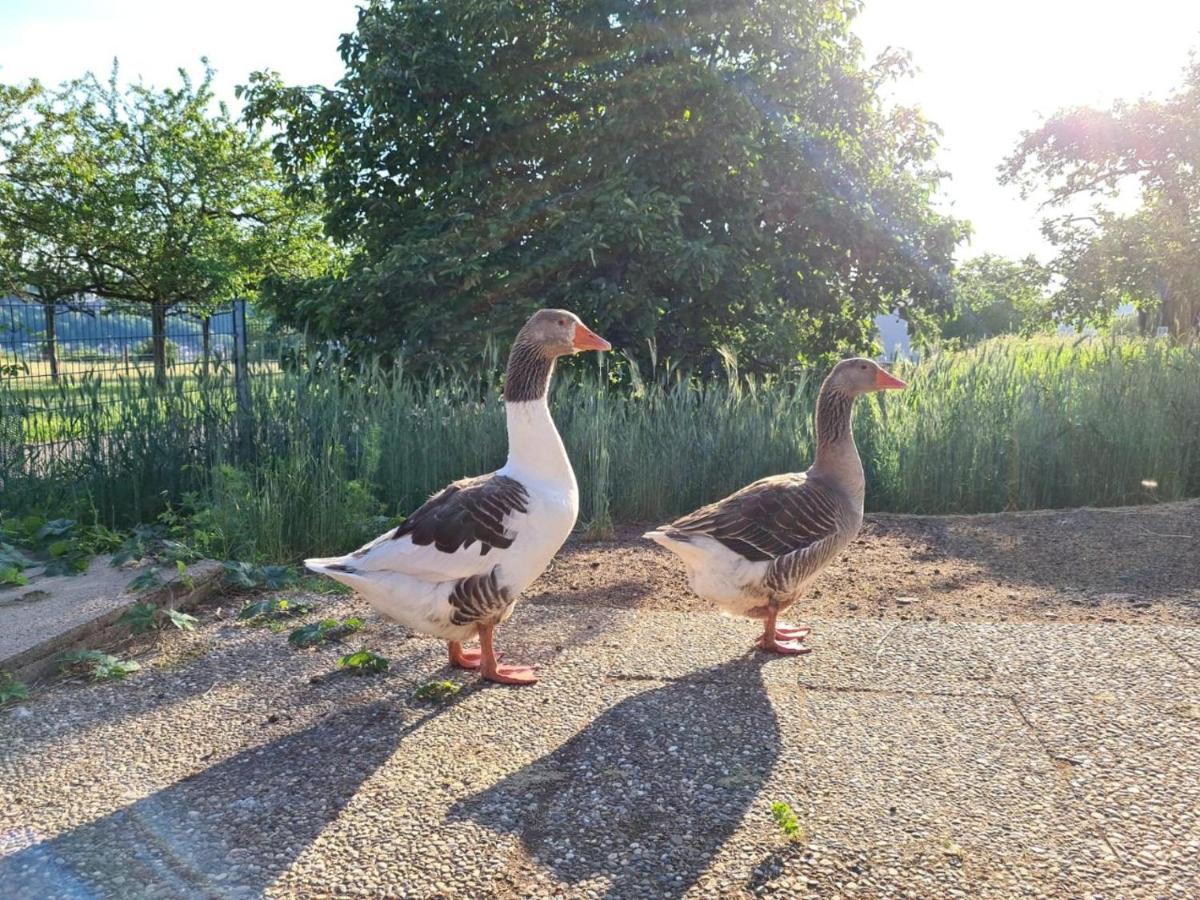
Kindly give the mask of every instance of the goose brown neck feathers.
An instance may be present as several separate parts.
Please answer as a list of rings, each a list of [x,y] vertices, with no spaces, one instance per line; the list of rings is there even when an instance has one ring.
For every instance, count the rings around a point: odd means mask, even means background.
[[[822,387],[818,397],[816,419],[816,435],[818,449],[838,442],[851,434],[851,419],[854,396],[826,383]]]
[[[541,346],[518,335],[517,341],[513,344],[507,366],[503,398],[507,402],[525,402],[545,398],[555,361]]]

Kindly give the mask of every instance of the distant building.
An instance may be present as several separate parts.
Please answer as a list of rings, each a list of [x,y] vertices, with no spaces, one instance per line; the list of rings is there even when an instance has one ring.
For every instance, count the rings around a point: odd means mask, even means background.
[[[892,363],[898,359],[912,360],[914,355],[911,346],[907,322],[896,313],[875,316],[874,322],[879,336],[879,342],[882,348],[880,359]]]

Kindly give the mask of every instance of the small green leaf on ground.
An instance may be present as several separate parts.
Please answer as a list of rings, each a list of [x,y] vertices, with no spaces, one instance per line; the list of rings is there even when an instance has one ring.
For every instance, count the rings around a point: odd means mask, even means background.
[[[14,679],[9,672],[0,672],[0,708],[28,699],[29,693],[27,685]]]
[[[791,840],[800,841],[805,839],[805,831],[790,805],[784,802],[778,801],[772,803],[771,810],[772,818],[785,836]]]
[[[11,567],[19,569],[28,568],[35,565],[34,561],[30,558],[22,551],[13,545],[0,541],[0,567]]]
[[[438,680],[421,685],[414,693],[414,698],[420,701],[439,703],[444,703],[462,690],[461,685],[451,680]]]
[[[289,636],[288,640],[291,645],[297,648],[310,647],[329,640],[336,640],[358,631],[364,626],[363,621],[355,616],[341,622],[332,618],[322,620],[296,629]]]
[[[8,565],[0,565],[0,586],[19,586],[29,584],[29,579],[16,566]]]
[[[89,650],[64,654],[60,661],[60,669],[64,674],[89,675],[94,681],[113,680],[121,680],[131,673],[140,669],[140,664],[132,660],[124,660],[101,651]]]
[[[126,593],[137,593],[161,586],[163,582],[155,568],[151,567],[143,571],[130,582],[126,588]]]
[[[153,628],[156,624],[156,616],[157,608],[154,604],[146,603],[138,603],[127,610],[117,619],[117,624],[128,626],[132,634],[142,634]]]
[[[262,588],[276,590],[290,586],[298,580],[298,575],[292,567],[283,565],[274,565],[258,566],[251,563],[238,561],[225,561],[223,565],[228,585],[246,590]]]
[[[285,598],[270,598],[249,602],[241,609],[237,617],[238,621],[248,624],[261,624],[272,621],[303,616],[312,611],[314,605],[302,602],[298,603]]]
[[[281,565],[269,565],[260,567],[259,573],[263,586],[271,590],[277,590],[294,584],[298,577],[296,572],[292,567]]]
[[[313,646],[324,641],[333,630],[337,628],[338,623],[336,619],[331,618],[308,624],[292,631],[288,639],[289,644],[297,648]]]
[[[166,619],[179,630],[186,631],[190,631],[194,630],[197,619],[190,615],[174,609],[164,609],[163,613]]]
[[[389,660],[366,649],[342,656],[338,662],[338,668],[357,675],[377,674],[386,671],[390,665]]]
[[[246,562],[226,561],[223,566],[225,572],[226,582],[232,586],[239,587],[249,590],[258,586],[255,576],[255,567],[251,564]]]
[[[181,559],[175,560],[176,570],[176,577],[186,588],[190,590],[194,588],[194,580],[188,571],[186,563]]]

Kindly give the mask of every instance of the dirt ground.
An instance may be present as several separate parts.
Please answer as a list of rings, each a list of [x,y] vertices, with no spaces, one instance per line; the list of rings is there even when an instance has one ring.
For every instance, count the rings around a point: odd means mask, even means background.
[[[968,516],[921,517],[883,514],[868,515],[858,538],[815,582],[811,600],[791,613],[790,618],[848,618],[959,622],[1107,622],[1129,624],[1200,624],[1200,500],[1139,507],[1062,510]],[[647,527],[622,527],[611,541],[570,543],[527,595],[541,603],[594,603],[602,606],[686,611],[702,604],[688,589],[681,564],[668,552],[640,537]]]

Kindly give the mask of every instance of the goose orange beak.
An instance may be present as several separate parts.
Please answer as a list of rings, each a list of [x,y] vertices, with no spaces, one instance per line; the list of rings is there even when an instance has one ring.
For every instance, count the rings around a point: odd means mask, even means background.
[[[900,389],[904,389],[908,386],[903,380],[899,379],[880,368],[877,372],[874,385],[877,390]]]
[[[578,322],[575,326],[573,341],[573,348],[578,351],[590,350],[607,351],[611,349],[611,344],[606,340],[595,333],[582,324]]]

